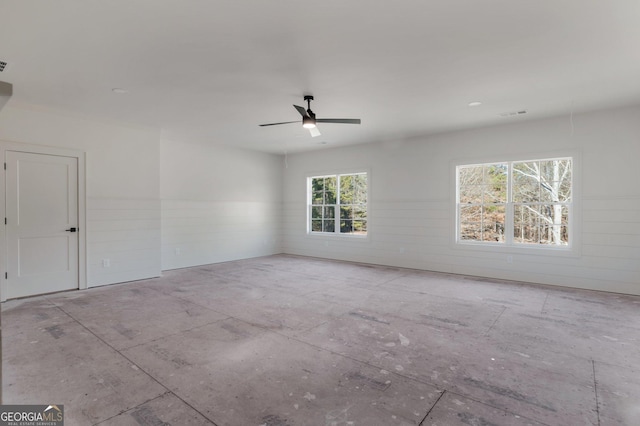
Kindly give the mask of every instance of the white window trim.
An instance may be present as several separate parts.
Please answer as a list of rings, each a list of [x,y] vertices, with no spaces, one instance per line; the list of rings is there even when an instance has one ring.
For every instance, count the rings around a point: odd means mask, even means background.
[[[342,238],[358,240],[369,240],[371,233],[371,215],[370,208],[371,174],[369,169],[353,168],[355,169],[347,169],[333,170],[318,172],[310,172],[306,173],[306,183],[305,187],[306,195],[305,199],[306,203],[305,207],[306,213],[306,236],[312,238]],[[366,205],[367,215],[367,234],[365,235],[334,232],[315,232],[311,231],[311,178],[350,175],[355,175],[357,174],[366,174],[367,178],[367,201]]]
[[[455,250],[479,251],[523,255],[532,255],[570,257],[580,257],[582,242],[582,152],[577,150],[563,150],[512,156],[498,156],[455,160],[450,163],[451,191],[451,214],[453,215],[450,246]],[[524,244],[512,243],[501,243],[470,241],[460,241],[458,237],[459,230],[458,197],[458,178],[457,167],[462,166],[501,163],[512,163],[550,159],[561,159],[569,157],[572,161],[572,206],[569,219],[569,233],[570,237],[569,244],[565,246]],[[507,222],[504,227],[512,226],[513,202],[507,202]]]

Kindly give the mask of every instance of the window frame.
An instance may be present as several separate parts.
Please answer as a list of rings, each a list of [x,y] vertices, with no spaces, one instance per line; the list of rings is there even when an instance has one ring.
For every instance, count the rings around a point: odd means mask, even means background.
[[[558,152],[507,158],[487,158],[468,160],[459,160],[451,163],[453,194],[453,230],[452,247],[456,249],[490,251],[523,254],[531,254],[554,255],[574,257],[580,256],[581,238],[581,189],[580,185],[581,161],[581,152],[569,151]],[[561,202],[569,206],[567,230],[569,236],[567,245],[522,243],[514,241],[514,208],[515,204],[513,194],[513,164],[531,162],[551,161],[554,160],[571,160],[571,203]],[[505,227],[504,242],[461,240],[460,195],[459,169],[463,167],[490,165],[495,164],[508,164],[507,183],[507,200],[505,204]],[[512,257],[508,257],[508,262],[513,261]]]
[[[306,221],[307,235],[315,237],[328,237],[368,239],[370,234],[370,205],[369,201],[370,195],[370,173],[368,170],[356,169],[355,171],[351,170],[335,172],[315,173],[308,173],[306,177]],[[345,233],[340,232],[340,186],[339,177],[346,176],[353,176],[356,175],[366,175],[366,201],[365,205],[366,219],[365,218],[367,230],[365,234]],[[334,230],[330,232],[312,230],[312,213],[313,207],[319,206],[313,204],[313,196],[312,185],[313,179],[322,178],[336,177],[336,203],[330,205],[322,204],[323,208],[329,206],[334,206]]]

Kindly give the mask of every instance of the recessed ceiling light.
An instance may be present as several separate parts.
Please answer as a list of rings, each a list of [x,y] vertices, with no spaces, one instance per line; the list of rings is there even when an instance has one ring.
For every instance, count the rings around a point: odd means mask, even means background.
[[[476,107],[482,105],[482,103],[478,101],[473,101],[468,104],[469,107]]]
[[[124,94],[128,93],[128,90],[123,88],[113,88],[112,91],[113,92],[117,94]]]

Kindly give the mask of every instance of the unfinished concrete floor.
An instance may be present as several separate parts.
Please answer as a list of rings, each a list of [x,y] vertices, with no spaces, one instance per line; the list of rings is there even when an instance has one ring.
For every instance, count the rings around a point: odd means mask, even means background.
[[[640,425],[640,297],[574,290],[282,255],[165,272],[162,278],[3,303],[3,381],[5,403],[56,403],[65,405],[67,425],[234,425],[247,426],[324,425]]]

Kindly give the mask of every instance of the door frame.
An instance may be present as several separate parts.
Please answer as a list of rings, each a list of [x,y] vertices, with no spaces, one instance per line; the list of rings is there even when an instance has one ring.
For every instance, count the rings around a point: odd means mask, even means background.
[[[79,289],[87,289],[86,220],[86,174],[85,163],[86,153],[79,150],[28,144],[0,140],[0,149],[1,163],[6,162],[6,152],[11,151],[77,158],[78,170],[78,280]],[[7,281],[5,277],[7,270],[7,235],[5,226],[0,226],[0,301],[5,302],[7,293]],[[0,174],[0,211],[6,218],[6,171]]]

